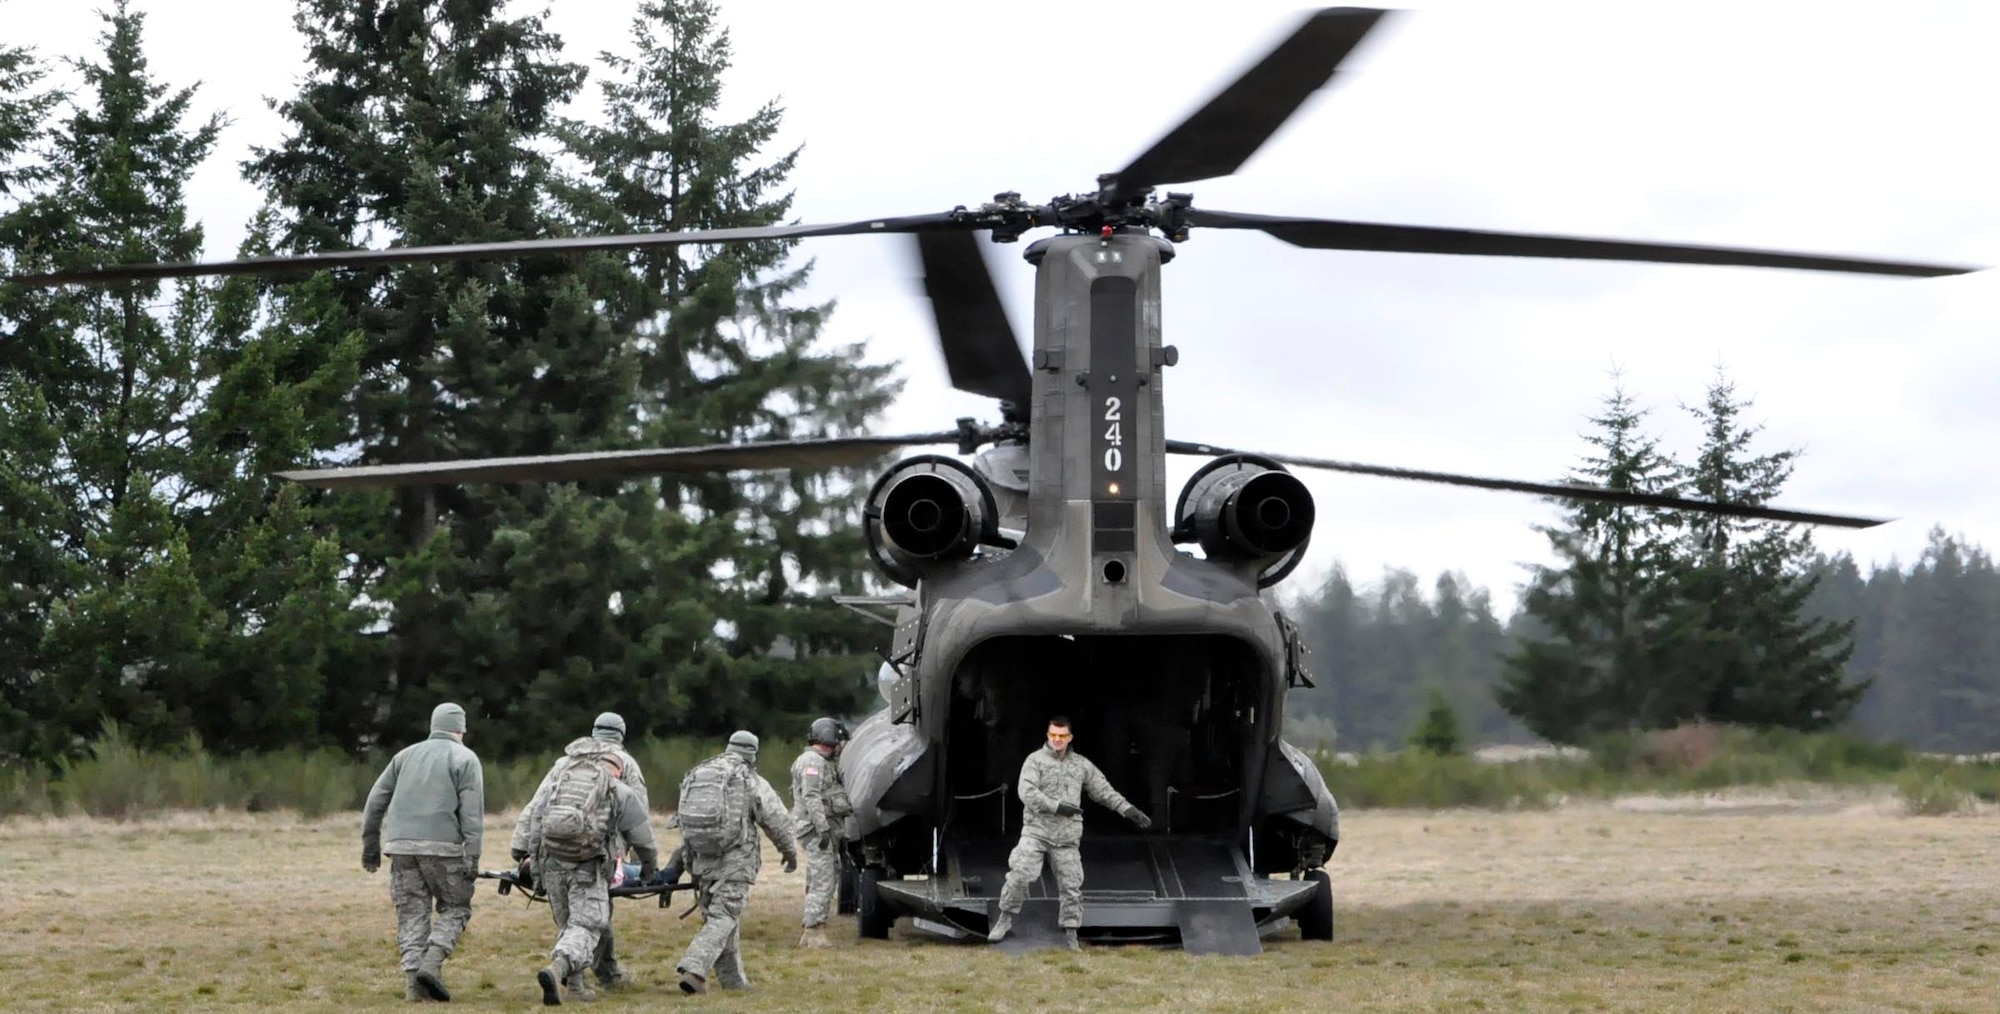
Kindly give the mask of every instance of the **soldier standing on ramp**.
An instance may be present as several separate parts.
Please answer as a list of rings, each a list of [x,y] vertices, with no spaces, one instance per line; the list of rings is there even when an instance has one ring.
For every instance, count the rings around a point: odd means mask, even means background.
[[[1017,788],[1023,805],[1023,834],[1009,857],[1009,869],[998,904],[999,914],[987,938],[998,943],[1011,929],[1013,916],[1019,913],[1029,884],[1041,876],[1045,857],[1054,870],[1060,894],[1059,920],[1071,950],[1080,950],[1077,932],[1081,925],[1081,888],[1084,876],[1078,848],[1083,822],[1080,804],[1083,795],[1115,811],[1144,830],[1152,825],[1149,817],[1122,797],[1091,761],[1069,749],[1073,735],[1068,719],[1059,715],[1049,720],[1045,746],[1028,756],[1021,769]]]
[[[550,769],[517,820],[510,845],[511,858],[518,864],[530,856],[528,815],[542,804],[560,772],[565,769],[569,757],[607,755],[617,760],[620,781],[636,794],[639,812],[649,812],[649,797],[640,765],[630,753],[621,748],[627,725],[618,713],[606,712],[597,716],[588,737],[578,738],[565,746],[564,755]],[[600,986],[613,990],[630,985],[632,980],[616,960],[613,928],[608,920],[600,936],[592,968]],[[608,848],[615,861],[626,854],[626,844],[614,829]],[[572,976],[575,983],[571,993],[581,999],[594,999],[580,972]],[[558,916],[558,928],[563,924]]]
[[[433,710],[428,738],[398,751],[377,779],[364,805],[362,865],[368,873],[378,871],[383,853],[391,857],[390,892],[398,917],[398,944],[406,980],[406,1000],[450,1000],[440,969],[469,922],[483,836],[483,768],[476,754],[462,744],[467,718],[459,704],[442,703]],[[433,904],[438,915],[434,925],[430,916]],[[381,841],[386,826],[388,842]]]
[[[777,793],[754,769],[759,739],[748,731],[737,731],[731,735],[725,752],[691,769],[682,781],[676,819],[681,830],[687,869],[696,884],[705,924],[690,943],[679,964],[680,988],[687,993],[705,993],[711,966],[720,986],[728,990],[750,986],[742,965],[739,922],[745,910],[750,889],[761,866],[761,850],[756,831],[760,827],[781,853],[785,872],[796,871],[798,858],[791,821]]]
[[[600,938],[609,924],[611,873],[621,856],[611,851],[613,841],[622,841],[641,857],[640,880],[651,880],[658,870],[659,852],[641,797],[622,781],[621,750],[570,755],[560,763],[548,792],[524,814],[529,862],[546,895],[561,933],[551,951],[551,963],[537,974],[545,1005],[561,1005],[560,983],[574,999],[587,1000],[595,997],[585,989],[584,972],[598,956]]]
[[[845,821],[854,811],[844,786],[837,760],[848,733],[845,727],[832,717],[815,719],[809,730],[809,745],[791,767],[792,819],[806,861],[807,875],[800,947],[832,948],[824,929],[840,874],[839,841],[844,837]]]

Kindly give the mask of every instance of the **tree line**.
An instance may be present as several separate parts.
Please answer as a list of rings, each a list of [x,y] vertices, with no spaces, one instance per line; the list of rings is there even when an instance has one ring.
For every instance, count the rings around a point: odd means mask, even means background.
[[[1802,526],[1619,506],[1566,503],[1561,521],[1543,528],[1558,562],[1532,569],[1515,612],[1503,619],[1494,614],[1489,593],[1455,574],[1440,575],[1427,591],[1417,574],[1393,567],[1368,587],[1358,587],[1343,569],[1287,605],[1308,638],[1319,686],[1293,693],[1295,734],[1358,750],[1402,746],[1437,721],[1432,694],[1441,695],[1469,741],[1580,743],[1599,733],[1668,728],[1694,722],[1812,731],[1838,729],[1931,752],[2000,752],[2000,579],[1987,552],[1935,528],[1918,561],[1861,567],[1850,555],[1818,553]],[[1761,505],[1778,496],[1798,451],[1758,452],[1747,403],[1720,372],[1692,413],[1703,423],[1703,440],[1692,460],[1679,463],[1643,430],[1646,414],[1617,383],[1595,417],[1584,459],[1566,480]]]
[[[700,476],[578,485],[482,485],[327,493],[272,478],[282,469],[854,434],[898,393],[894,367],[820,339],[831,305],[800,300],[810,267],[791,264],[789,242],[419,265],[293,275],[0,291],[0,747],[0,758],[45,762],[76,752],[109,718],[140,746],[174,745],[191,734],[218,751],[329,746],[354,751],[406,737],[439,698],[459,700],[475,715],[481,748],[503,756],[570,736],[604,708],[625,712],[636,736],[720,730],[854,708],[870,692],[876,630],[818,597],[828,591],[868,591],[854,473],[835,471],[752,481]],[[771,150],[784,110],[768,103],[737,123],[717,118],[732,47],[709,0],[644,0],[632,21],[629,54],[576,63],[537,17],[511,15],[498,0],[298,0],[293,21],[309,52],[296,92],[277,100],[285,135],[240,164],[262,199],[238,255],[761,225],[787,220],[796,150]],[[195,90],[159,80],[148,70],[143,15],[117,0],[94,51],[71,59],[76,87],[57,89],[52,57],[0,46],[0,273],[201,257],[203,230],[184,200],[189,176],[212,155],[222,122]]]

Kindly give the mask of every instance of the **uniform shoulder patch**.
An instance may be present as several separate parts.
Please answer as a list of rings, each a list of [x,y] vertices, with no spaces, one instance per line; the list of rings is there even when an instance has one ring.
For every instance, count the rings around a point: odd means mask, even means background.
[[[804,770],[804,774],[811,775],[816,775],[820,774],[820,769],[812,766],[807,766]]]

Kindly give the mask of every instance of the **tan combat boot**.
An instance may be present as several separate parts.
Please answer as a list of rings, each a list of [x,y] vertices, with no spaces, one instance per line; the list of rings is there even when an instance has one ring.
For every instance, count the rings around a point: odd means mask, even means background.
[[[829,949],[834,946],[826,934],[824,924],[816,926],[805,927],[799,941],[799,946],[803,948],[822,949]]]
[[[570,974],[565,983],[565,1001],[592,1002],[598,999],[598,993],[587,983],[587,974],[581,970]]]
[[[545,1006],[558,1006],[562,1004],[561,985],[568,979],[570,971],[566,957],[559,954],[554,957],[549,965],[537,973],[537,980],[542,992],[542,1001]]]
[[[431,1001],[428,992],[419,984],[417,971],[407,971],[406,976],[406,986],[405,1001],[420,1003]]]

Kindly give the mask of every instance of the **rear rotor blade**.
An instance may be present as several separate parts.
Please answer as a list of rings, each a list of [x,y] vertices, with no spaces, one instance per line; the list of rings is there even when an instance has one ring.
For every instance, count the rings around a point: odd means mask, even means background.
[[[1370,465],[1327,459],[1257,453],[1285,465],[1534,494],[1562,498],[1691,511],[1716,515],[1852,528],[1868,528],[1888,523],[1884,520],[1690,499],[1680,497],[1583,485],[1537,483]],[[1165,442],[1167,453],[1212,456],[1241,453],[1209,445],[1170,440]]]
[[[1732,248],[1639,242],[1449,228],[1298,218],[1188,209],[1187,224],[1199,227],[1260,230],[1296,246],[1318,249],[1678,263],[1783,268],[1923,277],[1963,274],[1982,269],[1962,266],[1947,266]]]
[[[1317,90],[1329,80],[1339,65],[1387,12],[1360,8],[1327,8],[1315,12],[1285,41],[1114,176],[1113,195],[1126,198],[1158,185],[1206,179],[1233,173]]]
[[[281,472],[279,477],[327,489],[371,488],[480,482],[521,483],[640,477],[663,474],[789,469],[811,470],[865,465],[896,447],[957,442],[962,434],[949,432],[895,436],[876,436],[566,454],[347,467]]]
[[[940,344],[953,387],[967,392],[1027,406],[1031,397],[1032,377],[973,232],[917,232],[915,237],[924,271],[924,288],[930,300]]]
[[[948,213],[817,225],[807,224],[599,236],[564,237],[514,241],[338,251],[297,255],[281,255],[202,263],[119,265],[9,277],[7,281],[29,286],[44,286],[72,282],[90,283],[177,277],[258,274],[419,262],[509,258],[527,255],[634,249],[690,244],[712,244],[871,233],[894,233],[933,229],[968,228]]]

